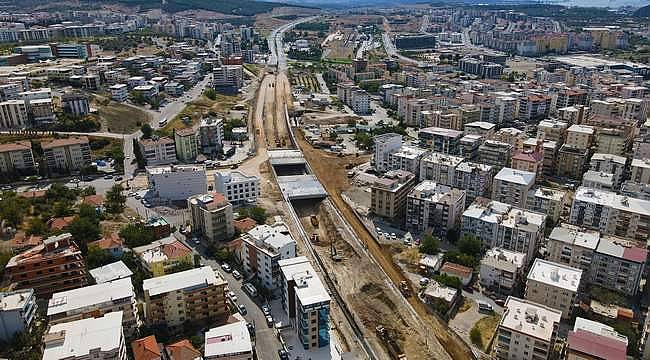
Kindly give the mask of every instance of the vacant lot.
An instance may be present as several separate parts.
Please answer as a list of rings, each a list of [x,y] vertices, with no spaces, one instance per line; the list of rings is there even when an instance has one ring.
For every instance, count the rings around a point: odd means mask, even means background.
[[[101,124],[101,131],[105,131],[117,133],[129,134],[138,130],[142,124],[147,123],[151,121],[151,115],[141,109],[112,101],[104,101],[106,100],[93,102],[93,106],[97,108],[100,122]]]
[[[226,117],[232,107],[238,103],[241,99],[238,95],[231,95],[217,94],[215,100],[212,100],[204,96],[202,96],[198,99],[189,103],[184,109],[163,128],[159,132],[164,135],[171,135],[174,129],[179,129],[193,127],[198,124],[203,117],[212,113],[220,117]]]

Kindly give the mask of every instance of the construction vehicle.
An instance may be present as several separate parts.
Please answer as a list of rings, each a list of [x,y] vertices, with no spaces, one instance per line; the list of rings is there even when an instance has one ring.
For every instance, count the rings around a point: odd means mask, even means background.
[[[310,238],[310,240],[314,243],[318,243],[319,241],[319,237],[318,233],[313,233]]]
[[[378,336],[384,343],[392,359],[401,360],[406,360],[406,355],[402,353],[401,349],[397,343],[390,334],[388,330],[381,325],[376,326],[376,332]]]
[[[317,216],[315,215],[311,215],[310,217],[310,221],[313,227],[317,227],[319,226],[319,222]]]
[[[404,297],[410,297],[411,293],[410,289],[407,282],[405,281],[401,281],[399,285],[400,290],[402,293]]]

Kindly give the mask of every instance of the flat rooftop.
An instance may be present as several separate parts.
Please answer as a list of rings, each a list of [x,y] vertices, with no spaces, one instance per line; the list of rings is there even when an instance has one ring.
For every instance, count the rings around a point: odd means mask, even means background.
[[[600,237],[599,232],[585,229],[569,224],[563,223],[552,230],[549,236],[550,239],[585,248],[592,250],[595,250],[598,245]]]
[[[618,209],[618,210],[640,214],[646,216],[650,216],[650,201],[633,198],[606,191],[584,187],[579,187],[576,191],[574,201],[581,201]]]
[[[125,278],[110,282],[83,287],[62,292],[54,293],[49,301],[48,306],[47,315],[51,316],[72,311],[90,306],[109,302],[115,300],[130,298],[135,296],[132,283],[130,278]]]
[[[104,352],[118,349],[123,341],[122,330],[122,319],[123,313],[120,311],[105,314],[102,318],[90,318],[53,325],[45,335],[44,340],[43,360],[56,360],[72,358],[90,358],[90,351],[94,349],[99,349]]]
[[[131,270],[120,260],[116,262],[108,264],[104,266],[92,269],[89,271],[90,275],[94,278],[97,284],[100,284],[117,280],[121,279],[130,278],[133,274]]]
[[[285,279],[293,279],[295,282],[295,293],[303,306],[320,303],[329,302],[331,299],[326,289],[315,271],[306,257],[302,256],[298,257],[277,261]]]
[[[233,323],[224,325],[208,330],[205,334],[205,340],[204,355],[207,357],[225,357],[234,356],[241,354],[252,353],[252,344],[247,326],[245,321],[240,321]]]
[[[556,326],[560,323],[561,316],[561,312],[552,308],[526,300],[510,296],[506,300],[504,313],[499,326],[503,328],[516,331],[547,342],[551,340],[555,331]]]
[[[528,274],[528,279],[573,292],[577,292],[578,288],[579,288],[583,270],[561,264],[552,262],[537,258],[534,262]]]
[[[197,288],[203,286],[218,284],[225,284],[225,280],[217,276],[212,268],[208,266],[197,268],[158,277],[143,280],[143,291],[149,291],[149,296],[153,296],[178,290]]]
[[[327,197],[327,192],[322,185],[314,175],[290,175],[288,176],[278,176],[277,180],[281,190],[287,199],[292,200],[323,198]]]
[[[534,183],[536,175],[535,173],[531,172],[504,167],[499,172],[494,179],[503,181],[511,183],[515,183],[521,185],[530,185]]]
[[[275,166],[276,165],[293,165],[306,164],[306,161],[301,151],[299,150],[271,150],[267,152],[270,164]]]
[[[33,289],[25,289],[9,292],[0,292],[0,310],[5,311],[20,310],[24,308],[26,303],[35,295]]]

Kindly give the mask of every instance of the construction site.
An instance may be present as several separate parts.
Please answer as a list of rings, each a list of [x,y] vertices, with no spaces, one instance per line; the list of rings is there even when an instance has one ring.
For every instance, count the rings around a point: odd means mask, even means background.
[[[339,156],[312,148],[305,140],[300,129],[291,129],[286,104],[291,104],[291,90],[285,69],[271,68],[262,76],[250,120],[257,154],[241,166],[261,175],[263,197],[261,206],[273,206],[277,212],[283,215],[297,241],[299,254],[309,257],[330,291],[332,298],[332,326],[340,335],[342,349],[363,358],[378,359],[473,359],[470,349],[418,300],[401,270],[370,234],[351,208],[342,199],[341,192],[350,186],[346,174],[347,169],[368,161],[368,156]]]

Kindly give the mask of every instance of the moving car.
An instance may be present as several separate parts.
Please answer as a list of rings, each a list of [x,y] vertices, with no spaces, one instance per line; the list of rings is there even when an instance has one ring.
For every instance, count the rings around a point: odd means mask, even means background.
[[[273,318],[269,315],[270,316],[266,316],[266,322],[268,327],[273,327],[273,322],[274,324]]]
[[[242,279],[242,275],[236,270],[235,269],[232,273],[232,276],[237,280],[238,280]]]
[[[265,316],[269,316],[270,314],[270,308],[268,306],[264,305],[261,309],[264,315]]]
[[[229,264],[225,263],[224,262],[221,266],[221,267],[225,272],[229,273],[233,270],[232,269]]]

